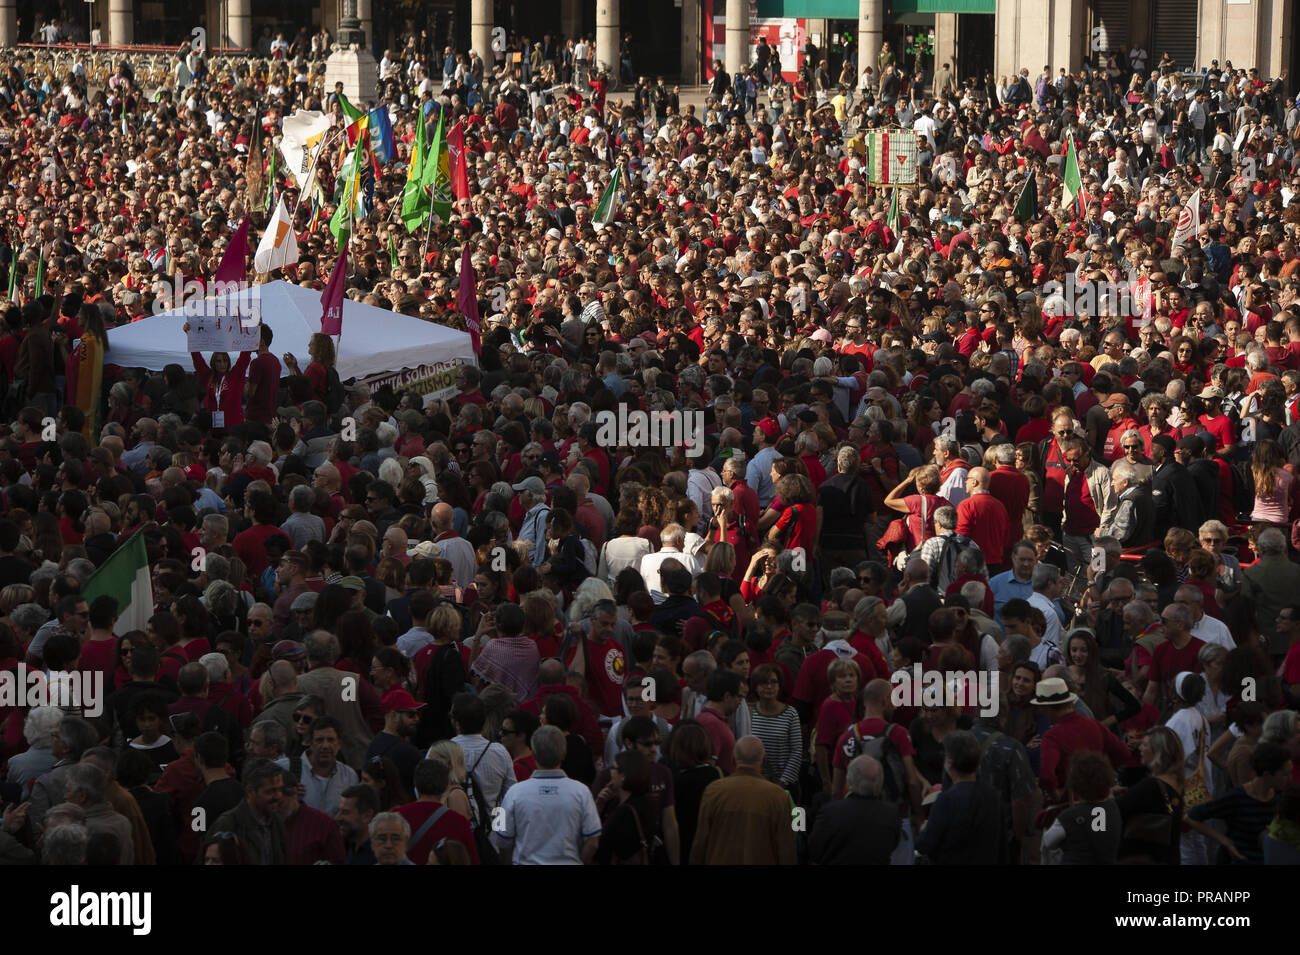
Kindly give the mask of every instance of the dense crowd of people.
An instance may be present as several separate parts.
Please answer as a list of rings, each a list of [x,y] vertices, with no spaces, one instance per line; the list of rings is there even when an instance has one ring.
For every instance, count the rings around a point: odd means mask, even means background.
[[[727,79],[700,108],[648,80],[616,98],[601,79],[555,91],[552,74],[458,55],[420,59],[414,42],[389,53],[376,103],[389,111],[398,154],[371,174],[369,213],[348,236],[347,297],[462,330],[458,267],[468,244],[483,323],[479,364],[459,368],[451,395],[338,380],[333,339],[315,334],[307,355],[281,354],[268,324],[255,353],[194,355],[194,368],[119,368],[103,360],[113,329],[152,314],[174,280],[209,281],[244,217],[265,225],[267,189],[289,197],[300,256],[281,276],[323,290],[336,260],[330,195],[305,196],[263,150],[297,108],[348,121],[315,60],[213,59],[188,49],[143,83],[126,57],[99,84],[94,57],[0,52],[0,265],[12,280],[0,330],[0,678],[50,687],[103,679],[103,707],[71,709],[0,695],[0,862],[116,864],[1295,863],[1300,852],[1300,567],[1299,278],[1295,100],[1253,71],[1137,72],[1127,84],[1101,73],[1003,84],[904,75],[882,50],[879,82],[760,103]],[[468,192],[449,217],[408,232],[397,214],[420,118],[463,129]],[[917,134],[917,182],[892,191],[870,183],[864,144],[873,127],[902,125]],[[153,605],[144,611],[90,581],[139,537],[147,550]],[[704,432],[653,447],[604,423],[696,411]],[[621,202],[606,222],[594,210],[617,171]],[[332,185],[340,156],[328,149],[316,181]],[[1181,212],[1199,199],[1192,231],[1175,236]]]

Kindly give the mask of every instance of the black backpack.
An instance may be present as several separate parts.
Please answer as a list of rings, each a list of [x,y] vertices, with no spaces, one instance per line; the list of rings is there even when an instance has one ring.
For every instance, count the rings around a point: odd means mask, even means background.
[[[954,533],[947,536],[938,558],[930,569],[930,585],[943,593],[938,583],[947,573],[949,582],[959,576],[956,572],[957,563],[961,555],[972,547],[977,546],[973,540],[966,535]]]
[[[884,782],[883,791],[886,799],[896,802],[902,802],[907,795],[907,776],[901,753],[889,737],[896,724],[888,723],[878,736],[862,737],[856,722],[850,725],[850,733],[844,744],[846,763],[860,755],[868,755],[880,762],[884,770]]]
[[[492,816],[474,772],[490,747],[491,742],[479,755],[474,764],[467,772],[467,788],[472,801],[475,819],[471,820],[473,834],[481,865],[493,865],[500,864],[500,858],[490,839],[492,828]]]

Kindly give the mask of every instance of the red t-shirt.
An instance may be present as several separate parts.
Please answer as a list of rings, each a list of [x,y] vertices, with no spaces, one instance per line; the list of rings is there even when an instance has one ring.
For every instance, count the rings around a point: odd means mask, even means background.
[[[112,674],[117,643],[115,639],[97,640],[92,639],[85,642],[82,646],[79,664],[79,671],[98,671],[104,674],[105,686],[111,687],[110,678]]]
[[[431,851],[441,839],[446,838],[463,844],[473,864],[479,864],[479,858],[472,830],[468,820],[457,812],[449,809],[417,842],[408,846],[407,857],[416,865],[426,865]],[[441,803],[434,801],[418,801],[400,806],[395,809],[410,825],[412,838],[431,816],[443,807]]]
[[[979,545],[987,563],[995,566],[1001,564],[1004,553],[1007,549],[1010,524],[1006,506],[990,493],[971,495],[960,502],[957,508],[957,533],[966,535]]]
[[[285,533],[275,524],[256,524],[236,535],[232,542],[232,548],[237,556],[244,562],[249,578],[258,579],[269,565],[264,546],[266,540],[272,535]]]
[[[697,720],[709,735],[712,741],[716,763],[721,770],[729,775],[735,771],[734,754],[735,737],[728,723],[712,710],[706,707],[701,712]]]
[[[519,760],[514,761],[514,769],[516,780],[521,782],[529,778],[537,768],[536,757],[530,753],[529,755]]]
[[[1166,640],[1155,649],[1147,676],[1149,682],[1161,683],[1173,680],[1176,675],[1185,671],[1198,673],[1202,670],[1198,656],[1199,651],[1206,643],[1199,638],[1192,637],[1182,649],[1175,648],[1171,641]]]
[[[623,715],[623,705],[622,688],[627,671],[626,657],[620,644],[612,640],[599,642],[588,640],[590,664],[587,680],[589,698],[602,716],[618,717]],[[581,643],[576,640],[565,662],[570,666],[581,648]]]
[[[853,704],[840,701],[832,697],[827,699],[822,705],[816,723],[816,735],[817,745],[825,745],[828,749],[837,743],[854,720]]]
[[[900,724],[894,724],[888,737],[901,756],[915,756],[915,751],[908,733]],[[852,729],[850,725],[838,738],[833,757],[833,768],[846,771],[850,757],[847,751]],[[878,718],[867,718],[857,723],[858,735],[865,740],[880,735],[888,724],[886,720]]]
[[[256,356],[250,363],[247,379],[256,389],[253,397],[247,402],[246,416],[251,421],[269,424],[275,415],[278,389],[282,365],[276,355],[269,353]]]
[[[782,512],[775,525],[775,535],[777,540],[784,541],[785,550],[804,549],[808,554],[812,552],[816,542],[817,511],[815,506],[811,504],[791,505]]]

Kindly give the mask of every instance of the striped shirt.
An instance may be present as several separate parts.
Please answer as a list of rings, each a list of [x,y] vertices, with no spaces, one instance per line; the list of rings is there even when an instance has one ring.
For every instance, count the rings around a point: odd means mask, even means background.
[[[1203,823],[1213,818],[1226,821],[1226,834],[1245,858],[1247,864],[1263,864],[1263,851],[1260,841],[1260,835],[1272,821],[1276,813],[1278,798],[1276,794],[1268,801],[1260,801],[1248,794],[1243,787],[1238,786],[1213,801],[1196,806],[1187,811],[1187,817]],[[1234,859],[1232,864],[1244,864]]]
[[[751,723],[750,733],[762,741],[767,752],[763,771],[766,779],[784,786],[797,782],[803,756],[800,723],[795,708],[787,705],[780,713],[770,716],[761,713],[756,704],[749,704]]]

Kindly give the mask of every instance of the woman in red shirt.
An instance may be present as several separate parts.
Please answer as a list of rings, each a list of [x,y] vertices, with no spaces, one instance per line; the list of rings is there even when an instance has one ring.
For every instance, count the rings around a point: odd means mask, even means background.
[[[210,365],[199,352],[192,352],[191,357],[194,365],[196,380],[204,392],[203,409],[212,414],[212,426],[214,433],[244,424],[243,397],[246,375],[252,356],[252,352],[242,352],[232,368],[229,354],[225,352],[213,352]],[[183,328],[187,333],[190,327],[187,322]]]
[[[819,523],[819,512],[815,503],[811,481],[805,474],[787,474],[778,481],[776,491],[783,504],[783,508],[770,535],[770,543],[787,551],[802,550],[806,555],[812,553],[816,543]]]
[[[284,362],[293,375],[304,375],[311,382],[314,399],[328,404],[328,386],[329,370],[335,366],[336,355],[333,341],[329,336],[319,332],[313,334],[309,340],[308,353],[312,360],[305,370],[300,371],[296,357],[290,353],[284,354]]]

